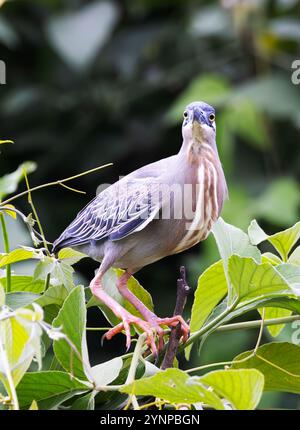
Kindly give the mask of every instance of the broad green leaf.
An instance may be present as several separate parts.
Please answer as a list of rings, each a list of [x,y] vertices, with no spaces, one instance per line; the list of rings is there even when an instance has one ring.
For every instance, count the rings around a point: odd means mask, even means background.
[[[234,255],[229,259],[228,270],[228,274],[236,296],[239,300],[239,302],[245,302],[262,298],[291,294],[292,295],[293,291],[288,284],[276,269],[276,268],[269,263],[258,264],[251,258],[244,258]]]
[[[84,290],[82,286],[78,286],[72,290],[66,299],[58,315],[53,322],[53,327],[57,328],[60,327],[62,332],[67,336],[69,343],[64,339],[55,340],[53,347],[55,355],[58,360],[65,369],[72,374],[81,379],[86,379],[90,373],[90,369],[86,341],[86,312]]]
[[[55,304],[55,305],[62,306],[63,303],[68,295],[68,292],[66,288],[62,285],[58,285],[56,286],[50,286],[36,301],[39,305],[43,307]]]
[[[295,248],[295,249],[291,254],[288,259],[288,263],[295,265],[300,266],[300,246],[299,246]]]
[[[7,293],[6,296],[6,305],[10,308],[14,310],[23,307],[25,307],[31,304],[37,300],[40,296],[41,295],[29,292],[23,291],[25,292],[19,292]]]
[[[300,300],[295,298],[284,295],[275,296],[270,296],[260,297],[255,300],[244,302],[239,303],[236,308],[227,315],[226,315],[222,321],[222,324],[224,324],[249,312],[261,308],[276,307],[284,309],[288,309],[300,315]]]
[[[72,265],[76,263],[82,259],[87,257],[87,255],[81,252],[75,250],[71,248],[62,248],[58,253],[58,259],[60,260],[64,260],[64,262],[70,265]]]
[[[219,397],[211,391],[206,388],[198,378],[189,377],[186,373],[178,369],[168,369],[158,373],[153,376],[134,381],[133,383],[121,388],[120,391],[124,393],[139,395],[148,395],[161,398],[172,403],[184,403],[191,404],[201,402],[205,403],[216,409],[225,409]]]
[[[45,280],[48,274],[51,274],[54,269],[55,263],[55,258],[47,256],[43,256],[43,257],[38,263],[35,268],[34,273],[34,277],[33,275],[34,280],[38,280],[40,279]]]
[[[53,257],[46,256],[38,263],[35,269],[34,275],[34,279],[45,279],[49,273],[51,276],[51,284],[58,285],[64,285],[69,292],[74,286],[73,276],[74,270],[71,265],[63,261],[60,261]]]
[[[265,308],[264,317],[265,320],[269,319],[286,317],[292,314],[292,311],[286,309],[267,307],[269,308]],[[277,324],[279,325],[267,326],[266,328],[273,337],[274,337],[278,336],[280,332],[281,332],[285,325],[286,324]],[[262,312],[260,309],[259,311],[262,316]]]
[[[284,262],[287,262],[289,253],[300,237],[300,222],[297,223],[292,227],[288,229],[272,235],[267,235],[258,224],[256,220],[253,220],[250,225],[248,230],[248,234],[251,241],[255,246],[266,240],[270,242],[278,252]]]
[[[270,252],[265,252],[267,253],[262,254],[262,263],[270,263],[275,266],[276,266],[282,263],[281,259],[276,255]]]
[[[190,327],[191,333],[195,332],[200,329],[217,304],[221,301],[228,291],[227,282],[222,259],[216,263],[212,265],[206,270],[202,274],[199,278],[192,309]],[[189,359],[192,345],[185,348],[186,359]]]
[[[2,254],[0,257],[0,267],[3,267],[9,264],[12,264],[21,261],[34,258],[34,252],[26,249],[20,248],[22,249],[16,249],[7,254]]]
[[[280,391],[300,394],[300,346],[286,342],[280,342],[278,343],[268,343],[258,348],[256,355],[241,363],[233,363],[232,368],[246,369],[247,368],[256,369],[264,375],[265,379],[265,385],[264,389],[267,391]],[[251,355],[252,351],[247,351],[237,356],[234,360],[237,361],[241,360]]]
[[[187,105],[197,99],[205,101],[215,106],[222,102],[225,96],[227,96],[230,91],[230,87],[228,82],[223,75],[213,74],[205,75],[201,73],[201,76],[196,78],[191,83],[179,97],[175,102],[167,114],[167,120],[172,123],[180,122],[182,118],[182,113]]]
[[[122,306],[134,315],[141,316],[137,310],[126,300],[121,296],[116,286],[118,277],[120,277],[124,271],[120,269],[110,269],[104,275],[102,284],[105,291],[112,297]],[[147,308],[153,311],[153,304],[151,296],[139,283],[135,277],[131,276],[127,284],[128,288],[145,304]],[[102,303],[96,298],[92,297],[88,302],[87,307],[98,306],[104,314],[108,321],[113,325],[117,325],[120,321],[113,313],[109,308]]]
[[[0,321],[0,340],[3,346],[6,357],[11,373],[14,385],[17,386],[19,382],[28,368],[34,356],[37,358],[40,364],[40,338],[42,331],[37,322],[43,318],[43,313],[41,308],[37,307],[33,310],[27,309],[21,309],[14,313],[16,314]],[[0,379],[3,383],[8,393],[10,393],[10,386],[8,382],[6,369],[1,359],[0,362]]]
[[[56,283],[58,285],[63,285],[68,289],[66,290],[71,291],[74,286],[74,282],[73,277],[74,270],[71,265],[68,264],[63,261],[56,261],[54,267],[54,269],[51,274],[51,281],[52,283]]]
[[[17,393],[21,408],[28,408],[34,399],[38,403],[40,409],[44,409],[43,404],[48,400],[48,407],[50,408],[73,396],[88,391],[92,388],[91,384],[80,381],[76,377],[71,377],[68,373],[57,371],[45,371],[41,372],[32,372],[26,373],[17,388]]]
[[[221,260],[211,266],[199,277],[193,305],[190,326],[191,334],[201,328],[207,318],[215,307],[223,298],[227,293],[228,289],[222,260]]]
[[[123,366],[123,361],[121,357],[116,357],[116,358],[92,367],[90,372],[92,379],[96,386],[105,386],[109,384],[117,378]]]
[[[300,267],[298,266],[292,265],[294,264],[284,263],[286,264],[281,264],[276,267],[276,269],[280,274],[287,282],[296,295],[300,295]]]
[[[201,381],[213,388],[215,393],[230,402],[234,409],[243,410],[252,410],[257,406],[262,396],[264,385],[264,375],[255,369],[244,370],[219,370],[208,373],[199,379]]]
[[[4,175],[4,176],[0,178],[0,200],[1,200],[7,195],[15,192],[17,188],[19,183],[24,177],[24,169],[28,175],[29,174],[36,170],[36,164],[33,162],[27,161],[20,165],[16,171],[12,173]]]
[[[89,392],[89,393],[75,400],[71,407],[71,410],[94,410],[95,408],[95,395],[98,393],[95,391],[91,392]]]
[[[24,291],[31,292],[37,294],[44,292],[45,284],[43,281],[39,280],[34,280],[32,276],[22,275],[13,275],[11,278],[11,292],[20,292]],[[2,277],[1,279],[0,277],[0,283],[5,289],[7,280],[6,277]]]
[[[214,224],[212,231],[214,235],[220,254],[224,262],[224,267],[227,268],[228,260],[231,256],[235,254],[244,257],[252,257],[255,261],[260,262],[261,260],[261,255],[258,249],[250,243],[250,241],[246,233],[239,229],[227,223],[221,218]]]

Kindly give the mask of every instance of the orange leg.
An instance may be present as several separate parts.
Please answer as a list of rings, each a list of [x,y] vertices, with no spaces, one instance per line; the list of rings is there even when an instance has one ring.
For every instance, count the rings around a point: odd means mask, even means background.
[[[140,327],[147,335],[147,342],[152,350],[153,354],[157,355],[157,349],[155,343],[153,332],[150,324],[138,317],[132,315],[125,309],[116,301],[105,292],[101,285],[103,273],[99,271],[91,282],[90,287],[92,292],[98,299],[112,310],[116,316],[123,321],[108,331],[103,337],[109,340],[115,335],[123,331],[124,329],[126,336],[126,344],[127,350],[130,348],[131,342],[130,324],[134,324]]]
[[[158,335],[159,341],[158,349],[161,350],[164,345],[163,335],[164,337],[165,332],[161,326],[164,325],[169,327],[173,327],[180,323],[181,325],[183,343],[187,340],[189,336],[189,327],[187,323],[183,320],[182,316],[178,315],[168,318],[159,318],[152,312],[130,291],[127,286],[127,282],[130,277],[131,276],[129,272],[125,272],[118,280],[117,286],[120,294],[132,304],[155,331]]]

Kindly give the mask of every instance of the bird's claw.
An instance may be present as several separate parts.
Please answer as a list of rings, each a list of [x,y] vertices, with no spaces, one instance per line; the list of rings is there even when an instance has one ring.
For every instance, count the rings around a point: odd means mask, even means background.
[[[102,344],[105,339],[110,340],[114,336],[119,333],[125,330],[126,340],[126,351],[130,350],[131,342],[131,336],[130,325],[134,324],[141,328],[143,332],[147,335],[146,339],[146,343],[149,347],[154,355],[158,355],[158,351],[155,343],[155,339],[154,335],[153,330],[150,325],[150,324],[140,318],[134,316],[129,313],[124,314],[126,315],[122,315],[122,322],[106,332],[102,337]]]
[[[160,326],[163,325],[170,327],[174,327],[181,323],[182,342],[186,342],[189,337],[189,326],[180,315],[175,316],[168,318],[163,318],[155,317],[151,322],[147,322],[138,317],[132,315],[128,312],[121,314],[122,321],[114,327],[106,332],[102,337],[101,344],[105,339],[109,340],[118,333],[125,331],[126,339],[126,350],[129,351],[131,344],[131,338],[130,325],[134,324],[140,328],[146,335],[146,343],[154,356],[157,357],[159,351],[163,350],[164,346],[164,337],[166,333],[164,329]],[[155,336],[158,336],[158,344],[156,347]]]
[[[188,339],[190,334],[190,329],[188,324],[186,323],[181,315],[177,315],[172,317],[166,318],[158,318],[157,317],[156,322],[159,326],[164,325],[168,326],[169,327],[176,327],[180,322],[181,328],[181,330],[182,340],[184,344]]]

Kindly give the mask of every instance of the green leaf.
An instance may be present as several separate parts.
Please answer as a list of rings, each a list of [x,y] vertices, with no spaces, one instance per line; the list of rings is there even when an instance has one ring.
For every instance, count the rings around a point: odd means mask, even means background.
[[[17,189],[19,183],[24,177],[24,169],[28,175],[29,174],[36,170],[36,164],[33,162],[27,161],[20,165],[16,171],[12,173],[5,175],[1,178],[0,179],[0,200],[1,200],[7,195],[15,192]]]
[[[212,265],[206,270],[202,274],[199,278],[192,309],[190,327],[191,333],[198,331],[202,326],[215,307],[228,292],[228,288],[222,259],[216,263]],[[184,349],[187,360],[189,358],[192,345]]]
[[[43,256],[43,257],[38,263],[35,268],[33,277],[36,281],[40,279],[45,280],[48,274],[50,274],[53,272],[55,264],[55,258],[47,256]]]
[[[31,304],[37,300],[40,296],[41,295],[29,292],[15,292],[13,293],[7,293],[6,296],[6,305],[10,308],[14,310],[19,309],[17,308],[25,307]]]
[[[281,259],[276,255],[270,252],[265,252],[267,253],[262,254],[262,263],[270,263],[275,266],[277,266],[282,263]]]
[[[34,275],[34,279],[45,279],[49,273],[51,276],[51,283],[57,285],[63,285],[70,291],[74,286],[73,276],[74,270],[71,265],[64,261],[60,261],[53,257],[46,256],[38,263],[35,269]]]
[[[58,253],[58,259],[60,260],[64,260],[64,262],[70,265],[72,265],[76,263],[82,259],[87,257],[87,255],[81,252],[75,250],[71,248],[62,248]]]
[[[258,348],[256,355],[241,363],[236,362],[231,367],[240,369],[251,368],[259,370],[265,376],[265,391],[279,391],[300,394],[300,346],[286,342],[282,342],[278,343],[269,343]],[[237,356],[234,360],[237,361],[241,360],[252,354],[252,351],[247,351]]]
[[[73,287],[74,287],[74,283],[73,276],[74,270],[71,265],[68,264],[62,261],[56,261],[54,267],[54,268],[51,274],[51,282],[54,283],[54,282],[59,285],[61,284],[65,286],[70,292]]]
[[[292,265],[294,264],[284,263],[286,264],[281,264],[277,266],[276,265],[276,269],[280,274],[287,282],[296,295],[299,295],[300,291],[300,267],[298,266]]]
[[[284,295],[280,296],[275,296],[271,295],[273,296],[260,297],[252,301],[242,302],[238,304],[236,308],[232,311],[222,320],[222,324],[224,324],[231,320],[256,309],[266,307],[276,307],[290,310],[300,315],[300,300],[295,298]]]
[[[221,256],[224,262],[224,265],[227,269],[228,260],[232,255],[236,254],[242,257],[252,257],[255,261],[260,262],[261,260],[261,256],[259,251],[256,247],[251,244],[249,239],[246,233],[239,229],[227,223],[221,218],[214,224],[213,230],[212,230]]]
[[[14,292],[20,292],[24,291],[31,292],[37,294],[44,292],[45,284],[43,281],[39,280],[34,280],[32,276],[22,275],[13,275],[11,278],[11,291]],[[0,283],[5,289],[7,280],[6,277],[2,277],[4,278],[0,278]]]
[[[97,392],[93,391],[75,400],[71,407],[71,410],[94,410],[95,408],[95,399],[94,399]]]
[[[205,403],[216,409],[224,409],[222,402],[218,396],[205,388],[198,378],[189,377],[186,373],[178,369],[168,369],[158,373],[153,376],[134,381],[133,383],[121,388],[120,391],[124,393],[139,395],[148,395],[161,398],[172,403],[184,403],[191,404],[201,402]]]
[[[137,309],[133,307],[131,303],[130,303],[121,296],[116,286],[118,277],[119,277],[125,272],[120,269],[109,269],[105,274],[103,278],[102,284],[105,291],[112,297],[122,306],[129,311],[133,315],[141,317]],[[145,305],[149,309],[153,312],[153,304],[151,296],[139,283],[132,275],[127,283],[129,290],[133,292]],[[99,301],[96,297],[92,297],[87,304],[87,308],[94,306],[98,306],[101,310],[111,325],[117,325],[120,321],[113,313],[109,308]]]
[[[30,372],[25,374],[17,389],[17,393],[21,408],[29,407],[34,399],[38,403],[40,409],[44,409],[44,406],[46,399],[48,408],[51,408],[71,397],[77,394],[83,393],[90,390],[92,387],[89,383],[85,383],[74,377],[70,377],[68,373],[57,371],[45,371],[41,372]]]
[[[292,311],[286,309],[267,307],[269,308],[265,308],[265,311],[264,316],[265,320],[269,319],[286,317],[292,314]],[[273,337],[274,337],[278,336],[283,329],[285,325],[286,324],[277,324],[279,325],[267,326],[266,328]],[[262,316],[262,312],[260,309],[259,311]]]
[[[40,365],[40,339],[42,332],[39,323],[43,318],[43,313],[41,308],[35,305],[34,310],[26,309],[19,309],[14,315],[0,321],[0,341],[3,346],[5,356],[9,366],[14,385],[17,386],[31,363],[32,359],[36,357]],[[4,362],[1,358],[0,363],[0,379],[3,383],[8,393],[10,393],[10,385],[8,382],[7,368],[4,366]],[[4,316],[7,316],[4,309]]]
[[[167,114],[167,120],[171,123],[176,123],[182,120],[182,113],[187,105],[197,99],[205,101],[215,106],[219,105],[230,92],[230,87],[228,82],[223,75],[213,74],[201,74],[201,76],[193,80],[191,83],[175,102]]]
[[[257,406],[261,398],[264,386],[264,375],[255,369],[250,369],[248,370],[218,370],[207,374],[200,378],[201,381],[213,388],[214,392],[223,398],[229,401],[235,409],[244,410],[252,410]]]
[[[253,220],[250,225],[248,230],[248,234],[251,241],[255,246],[266,240],[270,242],[278,252],[285,263],[288,259],[288,256],[292,248],[300,237],[300,222],[296,223],[293,227],[272,235],[267,235],[258,224],[256,220]]]
[[[190,327],[191,333],[199,330],[215,307],[227,293],[228,289],[222,259],[208,268],[198,279],[198,285],[195,293],[195,297],[192,309],[192,313]]]
[[[23,249],[16,249],[7,254],[2,254],[0,257],[0,267],[6,266],[6,265],[14,263],[25,260],[34,258],[34,252],[26,249],[21,248]]]
[[[90,373],[94,382],[96,386],[105,386],[109,384],[117,378],[123,366],[123,361],[121,357],[116,357],[116,358],[92,367]]]
[[[58,360],[65,369],[72,374],[81,379],[89,378],[90,370],[86,341],[86,312],[84,290],[82,286],[78,286],[72,290],[66,299],[58,315],[53,322],[53,327],[57,328],[60,327],[62,332],[67,336],[69,343],[64,339],[55,340],[53,347],[55,355]],[[71,341],[72,347],[69,345]]]
[[[295,249],[289,257],[288,262],[289,263],[295,265],[300,266],[300,246],[299,246],[295,248]]]
[[[228,274],[236,296],[239,300],[239,302],[245,302],[261,298],[272,297],[283,295],[293,295],[293,291],[285,280],[276,269],[276,268],[269,263],[258,264],[251,258],[244,258],[234,255],[229,259],[228,270]]]
[[[54,304],[59,306],[63,306],[62,305],[68,295],[68,292],[66,288],[62,285],[58,285],[56,286],[51,286],[45,291],[43,295],[39,297],[36,301],[39,305],[43,307],[48,306]]]

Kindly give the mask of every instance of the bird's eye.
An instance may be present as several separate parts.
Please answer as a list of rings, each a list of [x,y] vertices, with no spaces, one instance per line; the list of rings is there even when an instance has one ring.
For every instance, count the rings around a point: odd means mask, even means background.
[[[183,113],[183,118],[186,118],[184,119],[188,118],[188,113],[189,112],[185,111]]]
[[[215,114],[211,113],[209,116],[209,119],[212,123],[215,119]]]

